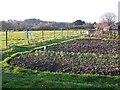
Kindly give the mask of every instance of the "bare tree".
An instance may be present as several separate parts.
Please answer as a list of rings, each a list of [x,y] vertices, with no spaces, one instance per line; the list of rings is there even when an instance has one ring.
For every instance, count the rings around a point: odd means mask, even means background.
[[[103,28],[108,26],[109,27],[116,22],[116,15],[115,14],[111,12],[108,12],[106,13],[100,17],[101,21],[101,26],[102,24]]]
[[[2,30],[12,30],[13,28],[13,27],[12,23],[7,22],[3,21],[1,22],[2,26]]]

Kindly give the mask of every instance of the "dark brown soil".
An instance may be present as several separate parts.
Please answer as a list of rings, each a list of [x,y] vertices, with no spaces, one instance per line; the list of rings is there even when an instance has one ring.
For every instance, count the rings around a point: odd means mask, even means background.
[[[62,44],[49,47],[47,48],[52,51],[38,51],[28,54],[23,55],[13,58],[10,62],[11,65],[20,66],[20,67],[29,68],[35,70],[45,71],[60,72],[69,72],[81,74],[94,74],[113,75],[120,75],[120,60],[119,49],[118,47],[119,45],[117,40],[111,40],[113,41],[105,40],[87,40],[83,39],[85,40],[77,40]],[[93,53],[93,52],[97,54],[84,54],[87,53]],[[102,54],[104,55],[101,55]]]
[[[116,54],[120,54],[120,40],[107,40],[93,39],[81,39],[83,40],[78,40],[72,41],[68,43],[61,44],[48,47],[48,50],[57,51],[72,52],[89,53],[93,53],[104,54],[113,54],[111,55]]]

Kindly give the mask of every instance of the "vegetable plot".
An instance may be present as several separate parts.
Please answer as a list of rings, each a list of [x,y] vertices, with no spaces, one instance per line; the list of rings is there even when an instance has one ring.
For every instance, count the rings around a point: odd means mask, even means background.
[[[52,46],[48,47],[48,50],[57,51],[71,52],[75,52],[76,54],[76,52],[85,53],[92,53],[105,54],[109,54],[111,55],[116,54],[120,54],[120,50],[119,43],[120,45],[120,40],[108,40],[94,39],[84,39],[80,40],[76,40],[66,43]]]
[[[120,62],[120,56],[118,55],[113,56],[103,55],[93,53],[93,54],[86,53],[80,54],[82,53],[77,53],[69,52],[71,53],[65,52],[60,51],[62,52],[46,51],[37,51],[32,53],[19,56],[13,59],[9,62],[11,65],[20,66],[20,67],[29,68],[33,70],[47,71],[54,72],[66,72],[82,74],[95,74],[112,75],[120,75],[120,66],[119,68]]]

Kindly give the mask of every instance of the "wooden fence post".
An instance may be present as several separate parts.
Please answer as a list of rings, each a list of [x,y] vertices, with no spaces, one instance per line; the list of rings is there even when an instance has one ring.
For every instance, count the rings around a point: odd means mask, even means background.
[[[29,38],[28,29],[27,31],[27,36],[26,36],[28,41],[28,45],[30,45]]]
[[[82,35],[82,30],[80,28],[80,35]]]
[[[54,40],[55,38],[55,28],[54,30]]]
[[[8,31],[6,29],[6,48],[8,45]]]
[[[44,40],[44,31],[42,29],[42,40]]]
[[[78,30],[76,28],[76,35],[77,37],[77,32]]]
[[[67,39],[68,37],[68,28],[67,30]]]
[[[61,28],[61,33],[62,35],[61,35],[63,39],[63,28],[62,30]]]

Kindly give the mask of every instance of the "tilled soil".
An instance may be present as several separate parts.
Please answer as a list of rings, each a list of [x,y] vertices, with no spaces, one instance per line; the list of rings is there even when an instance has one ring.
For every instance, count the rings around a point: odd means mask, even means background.
[[[120,54],[120,40],[107,40],[93,39],[84,39],[80,40],[77,40],[66,43],[61,44],[57,45],[50,46],[49,45],[48,50],[55,51],[60,51],[69,52],[73,52],[77,53],[75,52],[86,53],[92,53],[105,54],[109,54],[111,55],[116,54]],[[43,50],[42,48],[41,50]]]
[[[107,75],[111,75],[115,76],[116,75],[120,75],[120,57],[119,55],[111,56],[111,57],[103,55],[89,54],[74,53],[62,52],[44,51],[39,51],[37,52],[36,52],[19,56],[12,59],[9,63],[10,64],[16,66],[18,66],[31,69],[34,70],[46,71],[55,72],[65,72],[81,74],[98,74]]]

